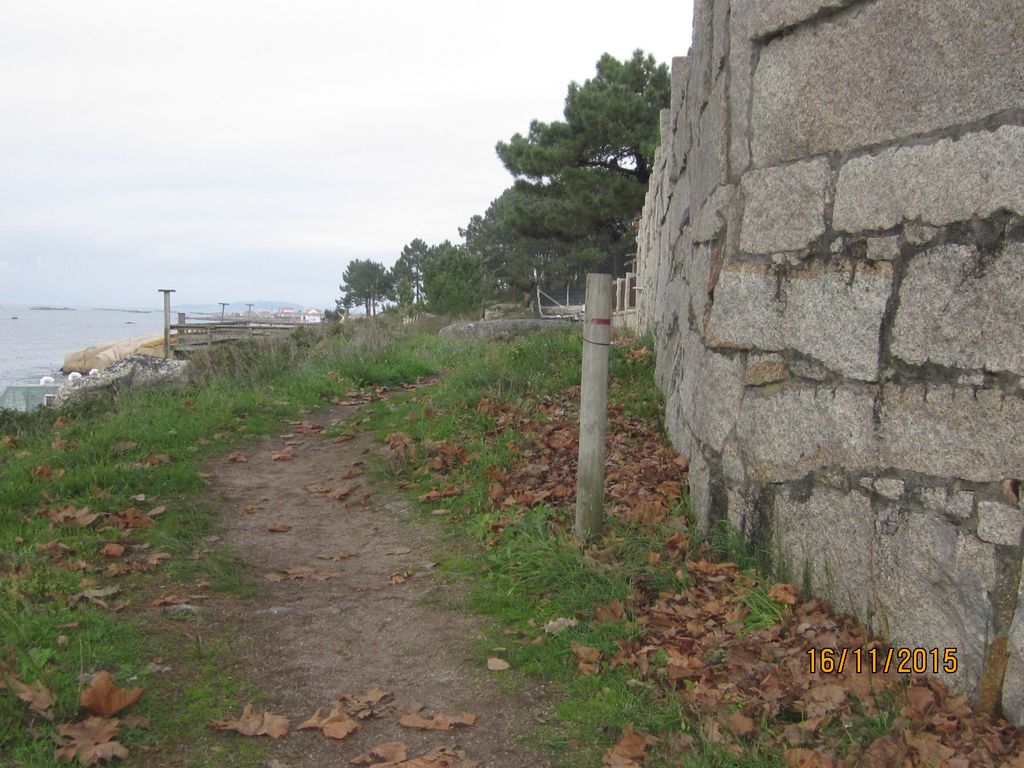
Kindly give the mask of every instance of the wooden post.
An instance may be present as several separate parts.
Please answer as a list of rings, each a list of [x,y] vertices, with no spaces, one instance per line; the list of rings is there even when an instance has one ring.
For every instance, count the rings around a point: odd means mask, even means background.
[[[575,530],[580,539],[585,541],[601,535],[604,515],[603,502],[605,471],[604,461],[607,418],[608,365],[614,283],[611,274],[587,274],[584,320],[580,415],[580,429]]]
[[[163,295],[164,335],[164,358],[168,360],[171,359],[170,338],[170,294],[176,291],[173,289],[158,289]]]

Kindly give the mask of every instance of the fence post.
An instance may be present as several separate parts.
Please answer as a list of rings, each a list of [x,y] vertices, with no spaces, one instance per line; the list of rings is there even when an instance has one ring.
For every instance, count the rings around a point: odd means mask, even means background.
[[[170,294],[175,292],[175,289],[158,289],[163,295],[164,342],[164,359],[168,360],[171,359],[170,340]]]
[[[605,471],[604,461],[607,420],[608,364],[612,312],[613,280],[610,274],[588,274],[586,283],[581,386],[580,423],[575,530],[580,539],[585,541],[601,535],[604,515],[603,502]]]

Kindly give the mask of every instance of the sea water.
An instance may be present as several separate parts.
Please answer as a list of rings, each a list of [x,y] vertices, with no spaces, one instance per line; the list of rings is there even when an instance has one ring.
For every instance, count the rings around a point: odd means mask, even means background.
[[[162,311],[84,308],[56,309],[44,309],[0,303],[0,392],[10,384],[37,384],[43,375],[53,375],[59,383],[64,378],[59,372],[66,354],[90,346],[161,332],[163,327]]]

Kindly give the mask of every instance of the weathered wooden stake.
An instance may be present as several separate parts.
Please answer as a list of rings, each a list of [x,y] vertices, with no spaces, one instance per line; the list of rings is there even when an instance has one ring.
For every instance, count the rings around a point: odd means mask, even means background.
[[[584,541],[600,536],[604,518],[603,501],[605,470],[605,446],[607,419],[608,355],[612,326],[613,278],[606,274],[587,274],[583,337],[579,445],[575,531]]]
[[[170,340],[170,294],[176,289],[158,289],[158,292],[163,293],[164,307],[164,359],[171,359]]]

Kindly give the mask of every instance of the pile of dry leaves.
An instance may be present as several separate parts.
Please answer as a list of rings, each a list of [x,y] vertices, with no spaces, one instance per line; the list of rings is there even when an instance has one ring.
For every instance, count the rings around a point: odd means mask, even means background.
[[[117,686],[109,672],[102,671],[97,674],[82,677],[88,684],[80,693],[79,706],[90,714],[82,720],[57,726],[55,737],[57,744],[55,757],[62,762],[76,761],[81,765],[93,765],[115,758],[127,758],[128,750],[116,739],[122,725],[131,728],[149,728],[149,719],[130,715],[122,719],[111,717],[141,700],[143,688],[124,689]],[[32,712],[47,720],[54,720],[52,708],[56,702],[54,695],[41,683],[25,684],[13,672],[0,668],[0,688],[10,687],[21,701],[26,702]]]
[[[391,693],[377,687],[362,694],[341,693],[336,695],[328,715],[322,715],[320,708],[294,728],[298,730],[319,731],[326,738],[341,741],[360,730],[362,723],[371,719],[397,715],[399,725],[405,728],[428,731],[450,731],[457,727],[473,726],[477,718],[475,714],[467,712],[452,715],[440,713],[427,717],[420,713],[422,706],[418,704],[398,704]],[[403,742],[388,742],[376,745],[367,752],[352,758],[349,762],[354,765],[371,765],[377,768],[480,768],[479,762],[468,759],[462,750],[448,747],[435,747],[416,757],[408,757],[408,746]],[[287,735],[291,726],[290,720],[285,716],[265,711],[259,714],[247,703],[240,717],[212,721],[211,726],[218,730],[236,732],[245,736],[269,736],[276,739]]]
[[[699,739],[742,755],[755,741],[777,747],[789,766],[805,768],[913,768],[917,766],[1024,768],[1024,739],[1007,721],[974,715],[963,696],[952,695],[938,679],[846,669],[841,675],[811,672],[809,650],[885,647],[851,616],[835,616],[822,600],[801,600],[796,585],[767,583],[727,562],[713,562],[705,546],[690,552],[688,536],[665,524],[687,484],[688,460],[664,444],[647,423],[610,404],[607,447],[606,510],[609,515],[646,526],[664,536],[662,551],[649,553],[650,564],[674,569],[688,587],[680,593],[643,594],[638,590],[625,605],[615,603],[598,610],[592,621],[632,621],[641,625],[639,640],[621,643],[617,654],[607,659],[599,649],[573,643],[576,666],[582,674],[597,674],[603,665],[624,666],[681,701],[691,713]],[[512,435],[521,449],[510,468],[487,467],[491,501],[499,511],[542,505],[567,513],[552,521],[552,528],[567,528],[574,497],[578,439],[578,389],[574,388],[525,408],[489,399],[478,401],[476,410],[495,419],[489,437],[496,440]],[[447,478],[468,459],[465,450],[451,443],[417,446],[409,435],[393,433],[386,449],[395,464],[427,466],[442,483],[426,500],[460,492]],[[698,739],[688,733],[666,735],[660,740],[629,728],[605,755],[605,766],[639,766],[650,751],[672,759],[694,748]],[[773,606],[776,621],[766,628],[747,627],[752,594]],[[599,546],[590,552],[598,561],[611,555]],[[502,524],[491,528],[500,535]]]

